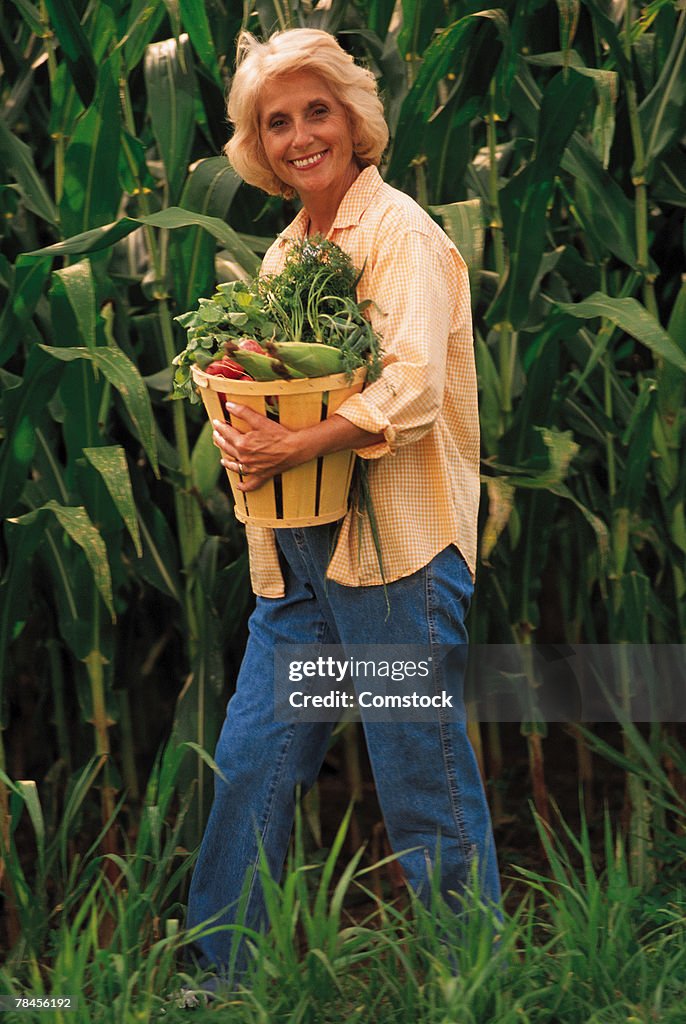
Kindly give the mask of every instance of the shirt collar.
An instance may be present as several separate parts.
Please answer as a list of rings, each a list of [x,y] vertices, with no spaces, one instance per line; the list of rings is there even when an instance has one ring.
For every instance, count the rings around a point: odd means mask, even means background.
[[[376,166],[370,165],[362,170],[344,196],[340,204],[330,231],[351,227],[358,223],[382,185],[383,181]],[[303,240],[306,236],[309,218],[306,209],[302,208],[286,230],[279,237],[283,240]]]
[[[306,237],[309,219],[307,212],[303,206],[290,224],[279,236],[283,240],[302,240]]]
[[[362,216],[365,212],[383,183],[382,179],[376,166],[370,165],[362,170],[342,199],[332,226],[332,230],[347,228],[358,224]]]

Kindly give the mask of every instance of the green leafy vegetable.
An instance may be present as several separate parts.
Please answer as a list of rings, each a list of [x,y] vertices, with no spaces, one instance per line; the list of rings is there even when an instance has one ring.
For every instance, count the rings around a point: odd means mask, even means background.
[[[378,337],[364,313],[369,303],[357,303],[355,291],[360,274],[356,271],[349,256],[332,242],[317,236],[292,245],[281,274],[220,285],[212,298],[200,298],[197,309],[175,317],[188,334],[188,346],[175,357],[174,397],[199,401],[191,379],[190,366],[196,363],[202,370],[221,355],[229,355],[257,380],[315,377],[340,372],[350,374],[359,367],[368,365],[367,381],[374,381],[381,373],[381,351]]]

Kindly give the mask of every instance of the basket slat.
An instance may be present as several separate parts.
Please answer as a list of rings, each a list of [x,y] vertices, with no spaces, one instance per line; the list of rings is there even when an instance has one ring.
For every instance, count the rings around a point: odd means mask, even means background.
[[[300,465],[282,475],[283,508],[289,519],[294,520],[310,517],[317,512],[317,459]],[[289,429],[300,429],[317,423],[321,420],[322,392],[312,392],[307,394],[283,395],[279,398],[279,422]]]
[[[277,511],[274,487],[269,483],[247,494],[238,490],[234,485],[241,480],[240,475],[226,469],[236,502],[235,513],[240,521],[277,518]],[[240,399],[241,403],[262,415],[266,415],[266,404],[265,397],[260,395],[246,395]],[[247,423],[236,416],[227,412],[229,423],[243,434],[250,429]],[[230,387],[226,393],[230,400],[236,400]],[[236,382],[227,381],[230,386]]]
[[[355,460],[355,454],[351,451],[343,451],[332,454],[325,459],[322,468],[320,488],[319,510],[322,515],[335,514],[340,504],[341,481],[345,481],[344,486],[347,501]],[[327,418],[333,416],[342,403],[349,397],[348,393],[342,390],[328,392]]]

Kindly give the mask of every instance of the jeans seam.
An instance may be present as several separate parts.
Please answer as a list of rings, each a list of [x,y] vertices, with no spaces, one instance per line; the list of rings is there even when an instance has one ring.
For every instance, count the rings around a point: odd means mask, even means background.
[[[455,770],[455,756],[446,726],[448,721],[447,714],[443,709],[438,709],[438,723],[442,756],[451,808],[456,826],[457,833],[465,861],[468,865],[473,855],[473,847],[466,834],[466,829],[460,800],[459,787]],[[441,660],[434,614],[435,602],[433,579],[433,563],[429,563],[426,570],[426,607],[431,655],[435,673]]]
[[[258,847],[253,866],[253,870],[246,902],[246,918],[247,916],[247,909],[252,899],[259,868],[260,848],[266,848],[266,838],[271,821],[274,804],[274,799],[282,769],[293,741],[297,722],[292,722],[285,737],[280,758],[275,767],[265,803],[265,811],[262,827],[259,834]],[[326,622],[322,619],[318,626],[317,645],[321,648],[327,627]],[[314,686],[314,679],[308,681],[308,687]]]

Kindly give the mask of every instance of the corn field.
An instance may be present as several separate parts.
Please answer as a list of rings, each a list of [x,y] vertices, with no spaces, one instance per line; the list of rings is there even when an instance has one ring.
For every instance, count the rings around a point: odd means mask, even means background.
[[[483,468],[479,569],[469,635],[477,644],[678,645],[686,642],[685,394],[686,386],[686,6],[672,0],[512,0],[489,10],[463,0],[257,0],[254,6],[229,0],[5,0],[0,13],[0,296],[0,890],[2,901],[0,993],[88,993],[73,1021],[148,1021],[178,969],[186,880],[209,807],[213,748],[243,649],[251,600],[245,544],[202,410],[169,400],[173,357],[186,343],[174,319],[222,282],[257,273],[262,255],[296,208],[242,184],[220,152],[227,138],[225,102],[238,32],[305,26],[327,29],[378,77],[392,137],[382,174],[429,210],[457,244],[470,269],[480,401]],[[679,724],[624,725],[613,733],[573,725],[567,730],[581,802],[559,817],[547,772],[547,725],[536,709],[534,678],[526,718],[514,731],[525,756],[543,868],[519,870],[525,894],[502,926],[499,960],[478,931],[469,936],[457,976],[445,959],[437,921],[411,902],[412,922],[382,899],[393,862],[377,876],[354,854],[333,897],[328,894],[345,828],[335,834],[318,889],[302,879],[325,812],[316,791],[305,800],[291,866],[293,887],[272,885],[270,937],[262,937],[251,997],[216,1020],[574,1022],[684,1021],[686,912],[680,870],[686,850],[686,761]],[[506,774],[513,729],[490,722],[472,726],[497,825],[508,818]],[[345,818],[353,854],[363,840],[360,738],[347,727],[332,751],[357,809]],[[378,909],[346,931],[340,903],[354,880]],[[596,776],[613,770],[623,789],[616,815],[598,806]],[[301,955],[286,939],[297,926]]]

